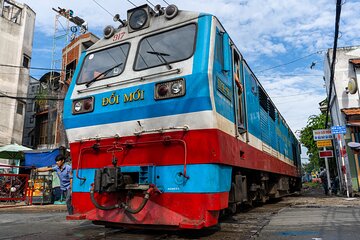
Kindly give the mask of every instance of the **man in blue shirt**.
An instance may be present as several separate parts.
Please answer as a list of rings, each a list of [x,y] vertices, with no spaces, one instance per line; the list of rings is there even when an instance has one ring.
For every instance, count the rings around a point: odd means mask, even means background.
[[[73,208],[71,202],[71,191],[72,183],[72,169],[70,165],[65,164],[65,159],[64,155],[60,154],[56,157],[55,162],[56,160],[56,165],[55,165],[51,167],[44,167],[36,169],[37,172],[56,171],[57,174],[60,180],[60,189],[62,193],[62,194],[66,199],[67,208],[69,215],[73,215]]]

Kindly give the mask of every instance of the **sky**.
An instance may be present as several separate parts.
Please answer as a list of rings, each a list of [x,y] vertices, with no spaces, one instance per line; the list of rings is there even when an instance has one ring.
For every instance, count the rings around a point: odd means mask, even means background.
[[[323,77],[324,60],[327,49],[333,47],[334,37],[336,0],[212,0],[150,0],[75,0],[53,0],[49,1],[37,0],[16,0],[29,6],[36,12],[35,31],[31,67],[51,68],[55,19],[55,12],[51,9],[59,7],[73,10],[74,14],[84,19],[88,24],[89,30],[102,38],[103,28],[108,25],[118,26],[112,21],[112,16],[118,13],[122,19],[126,19],[126,11],[134,7],[132,3],[138,6],[147,3],[166,7],[167,3],[177,5],[180,10],[188,10],[214,14],[221,22],[278,109],[294,133],[306,126],[308,117],[319,114],[319,103],[327,97]],[[360,46],[360,0],[343,0],[340,24],[340,32],[338,40],[338,47],[353,46]],[[45,72],[31,70],[32,77],[40,78]],[[64,44],[60,40],[54,41],[58,46]]]

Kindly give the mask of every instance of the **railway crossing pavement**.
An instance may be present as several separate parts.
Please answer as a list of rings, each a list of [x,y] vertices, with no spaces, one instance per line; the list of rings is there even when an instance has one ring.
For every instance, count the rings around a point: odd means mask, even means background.
[[[359,239],[358,230],[360,226],[360,198],[351,199],[335,196],[329,197],[323,196],[321,189],[306,191],[296,196],[285,197],[280,200],[252,208],[246,208],[235,215],[222,218],[219,225],[210,229],[191,231],[139,230],[128,230],[119,228],[115,229],[94,225],[89,221],[84,220],[78,221],[66,221],[66,205],[40,205],[11,207],[7,205],[3,208],[0,203],[0,240],[9,239],[62,239],[158,239],[205,239],[218,240],[222,239],[233,240],[258,239],[262,240],[273,239],[277,240],[290,239],[328,240],[335,239]]]

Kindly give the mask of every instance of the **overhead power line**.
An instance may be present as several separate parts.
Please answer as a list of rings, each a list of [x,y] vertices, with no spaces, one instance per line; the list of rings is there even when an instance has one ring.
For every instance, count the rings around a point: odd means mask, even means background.
[[[282,95],[272,96],[271,99],[278,98],[284,98],[297,96],[304,95],[311,95],[314,93],[312,92],[306,92],[304,93],[295,94],[289,95]]]
[[[299,77],[304,76],[315,76],[313,77],[323,76],[323,74],[302,74],[298,73],[300,74],[258,74],[255,76],[270,77],[284,77],[301,76]]]
[[[147,2],[151,5],[153,6],[151,7],[155,7],[155,5],[151,2],[148,0],[145,1]]]
[[[4,67],[17,68],[31,69],[38,70],[56,71],[64,71],[66,70],[60,69],[45,68],[43,67],[28,67],[13,65],[4,64],[0,64],[0,66]]]
[[[134,6],[137,7],[137,5],[136,5],[132,2],[130,0],[126,0]]]
[[[265,69],[258,71],[256,72],[259,73],[273,69],[284,66],[288,65],[293,63],[304,59],[314,55],[316,54],[320,54],[324,52],[325,51],[319,51],[312,53],[308,55],[295,59],[289,62],[278,65]]]
[[[330,106],[332,101],[331,100],[332,91],[334,79],[335,65],[336,60],[337,44],[339,32],[339,25],[341,12],[341,8],[342,4],[341,0],[337,0],[336,7],[335,27],[334,44],[333,49],[332,60],[330,70],[330,76],[329,93],[327,98],[328,100],[326,115],[325,126],[325,130],[328,126],[328,121]]]
[[[105,11],[110,15],[113,17],[115,16],[104,7],[95,0],[91,0],[95,3],[101,8]]]
[[[0,95],[0,98],[7,98],[19,100],[48,100],[63,101],[64,99],[65,98],[60,98],[49,96],[33,97],[21,97],[5,95]]]

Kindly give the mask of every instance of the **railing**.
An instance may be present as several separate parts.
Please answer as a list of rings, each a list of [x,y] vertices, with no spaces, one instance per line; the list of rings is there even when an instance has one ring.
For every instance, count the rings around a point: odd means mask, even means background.
[[[24,174],[4,173],[0,173],[0,202],[14,202],[23,201],[28,204],[31,204],[32,194],[29,188],[29,178],[30,178],[29,174]],[[12,170],[15,168],[22,169],[31,169],[35,167],[19,166],[0,164],[0,168],[1,167]]]
[[[25,174],[0,174],[0,201],[25,201],[26,199],[27,192],[28,188],[28,185],[29,175]]]

